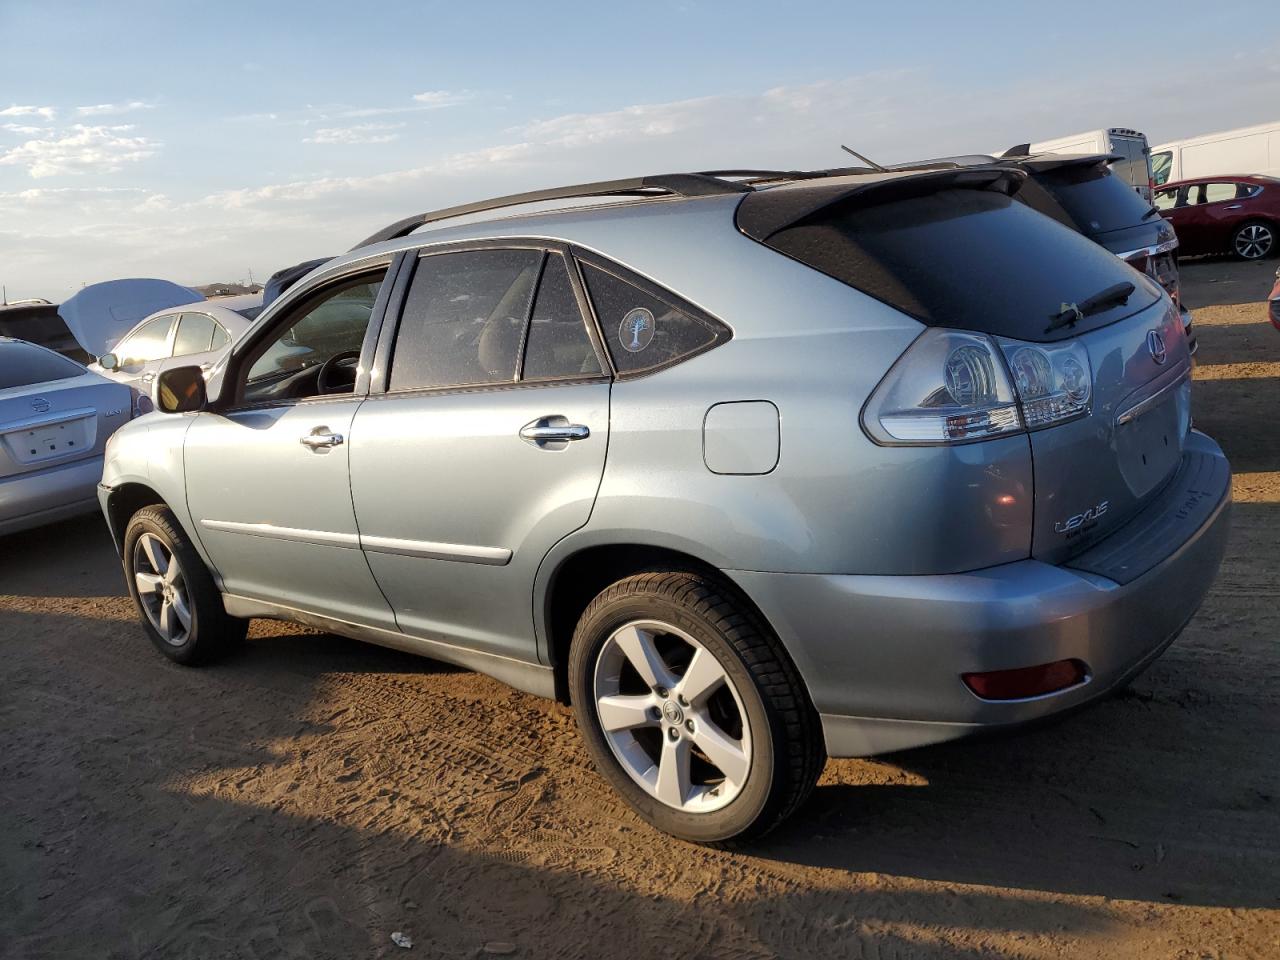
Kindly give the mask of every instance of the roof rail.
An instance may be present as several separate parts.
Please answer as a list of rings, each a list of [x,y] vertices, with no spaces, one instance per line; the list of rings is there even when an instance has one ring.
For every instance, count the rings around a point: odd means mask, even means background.
[[[610,196],[658,196],[667,195],[686,198],[747,193],[748,187],[709,174],[687,173],[649,176],[568,186],[517,194],[455,206],[412,216],[393,223],[360,242],[353,250],[383,241],[404,237],[426,224],[476,213],[553,200]]]

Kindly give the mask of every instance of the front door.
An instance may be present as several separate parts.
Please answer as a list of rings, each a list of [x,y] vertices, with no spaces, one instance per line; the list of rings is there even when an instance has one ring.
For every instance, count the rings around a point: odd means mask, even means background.
[[[304,295],[247,348],[248,356],[229,370],[221,401],[234,397],[225,412],[203,412],[196,416],[186,437],[185,454],[188,500],[196,531],[221,576],[226,592],[363,624],[395,626],[391,612],[372,577],[361,550],[350,491],[349,462],[353,422],[364,398],[355,394],[356,370],[386,267],[376,272],[347,277]]]
[[[603,472],[608,431],[610,379],[587,325],[565,256],[555,251],[486,248],[433,254],[419,259],[403,305],[384,391],[375,391],[356,413],[351,445],[352,493],[365,555],[404,632],[529,661],[536,659],[531,590],[539,563],[556,542],[587,522]]]

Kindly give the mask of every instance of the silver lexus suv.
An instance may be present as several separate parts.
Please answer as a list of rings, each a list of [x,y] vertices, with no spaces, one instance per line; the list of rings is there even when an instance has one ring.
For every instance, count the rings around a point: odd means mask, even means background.
[[[1190,428],[1188,348],[1176,309],[1161,286],[1078,234],[1013,200],[1026,174],[998,166],[919,172],[730,172],[658,176],[518,195],[407,218],[314,270],[271,305],[206,380],[197,368],[167,369],[154,384],[156,411],[121,428],[109,444],[100,494],[143,625],[159,650],[179,663],[205,662],[242,640],[249,617],[286,619],[480,670],[525,691],[571,702],[598,770],[646,821],[676,836],[707,843],[763,833],[801,805],[828,757],[868,756],[1034,721],[1102,697],[1155,659],[1194,614],[1219,566],[1227,536],[1230,470],[1217,444]]]

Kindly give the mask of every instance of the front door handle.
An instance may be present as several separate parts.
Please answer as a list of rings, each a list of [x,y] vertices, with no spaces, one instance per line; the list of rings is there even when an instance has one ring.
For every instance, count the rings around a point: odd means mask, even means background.
[[[547,416],[530,422],[520,429],[519,436],[528,443],[541,447],[547,444],[581,440],[590,437],[590,430],[586,425],[569,423],[564,416]]]
[[[322,426],[314,429],[311,434],[300,437],[300,443],[313,450],[317,450],[331,448],[342,444],[345,440],[341,434],[331,432],[327,426]]]
[[[1235,210],[1242,209],[1242,204],[1233,204],[1226,207],[1225,209],[1230,210]]]

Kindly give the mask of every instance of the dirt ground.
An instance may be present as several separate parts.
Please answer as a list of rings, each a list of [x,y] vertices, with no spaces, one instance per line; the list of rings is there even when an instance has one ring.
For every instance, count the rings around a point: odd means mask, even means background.
[[[1205,605],[1181,639],[1125,694],[1052,726],[1000,740],[955,744],[869,761],[831,761],[811,802],[789,825],[744,852],[707,851],[660,836],[631,815],[589,766],[569,711],[470,672],[286,625],[255,623],[246,652],[211,669],[187,670],[162,661],[136,625],[104,526],[93,517],[0,540],[0,954],[6,958],[485,956],[721,958],[1280,958],[1280,334],[1265,323],[1262,306],[1272,265],[1194,264],[1184,268],[1201,344],[1195,422],[1222,442],[1237,473],[1234,530],[1226,563]],[[393,931],[413,939],[409,953],[391,941]]]

